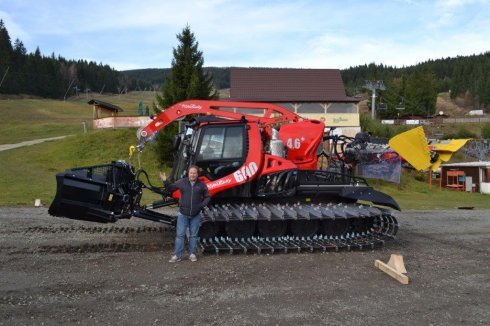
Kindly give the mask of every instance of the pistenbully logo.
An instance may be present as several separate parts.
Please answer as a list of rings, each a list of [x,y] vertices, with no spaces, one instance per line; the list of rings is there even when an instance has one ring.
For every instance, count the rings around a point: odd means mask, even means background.
[[[202,106],[195,104],[181,104],[182,108],[187,109],[192,109],[201,110],[202,108]]]
[[[207,186],[209,190],[210,190],[222,185],[231,183],[231,178],[227,178],[229,179],[219,180],[218,181],[208,184]]]

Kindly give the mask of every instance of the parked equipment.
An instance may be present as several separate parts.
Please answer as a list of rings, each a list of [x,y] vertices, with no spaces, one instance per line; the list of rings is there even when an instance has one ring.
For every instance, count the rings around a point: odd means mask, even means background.
[[[187,168],[193,164],[200,166],[199,176],[207,185],[212,198],[211,203],[203,209],[200,232],[201,246],[204,252],[234,252],[250,253],[353,249],[374,248],[394,237],[398,229],[398,223],[388,207],[399,210],[399,206],[393,198],[370,187],[365,179],[353,175],[352,169],[366,148],[366,139],[325,134],[323,121],[306,120],[278,105],[265,103],[190,100],[178,103],[167,109],[146,126],[138,131],[139,144],[137,150],[142,151],[146,143],[154,139],[158,131],[174,121],[185,119],[185,130],[178,134],[174,141],[174,165],[168,180],[172,182],[186,175]],[[164,188],[145,184],[142,180],[146,173],[121,160],[110,164],[70,169],[57,175],[57,194],[49,210],[51,215],[105,223],[134,216],[175,226],[175,217],[156,210],[161,207],[178,204],[179,192],[167,194]],[[162,194],[164,199],[149,205],[140,205],[143,189]],[[319,157],[326,158],[329,162],[318,169]],[[321,150],[330,147],[329,153]],[[323,146],[326,141],[331,146]]]

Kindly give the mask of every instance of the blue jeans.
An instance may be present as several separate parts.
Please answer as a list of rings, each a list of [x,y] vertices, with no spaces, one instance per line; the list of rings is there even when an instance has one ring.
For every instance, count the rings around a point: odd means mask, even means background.
[[[180,258],[183,254],[185,237],[187,229],[189,228],[189,255],[195,254],[197,249],[198,235],[200,224],[200,213],[193,217],[184,215],[179,212],[177,218],[176,232],[175,247],[175,255]]]

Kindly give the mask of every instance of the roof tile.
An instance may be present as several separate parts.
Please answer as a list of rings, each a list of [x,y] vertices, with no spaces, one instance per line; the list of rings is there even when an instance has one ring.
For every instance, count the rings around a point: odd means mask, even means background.
[[[322,101],[335,102],[358,102],[359,100],[346,96],[344,85],[341,77],[340,70],[336,69],[300,69],[278,68],[230,68],[230,99],[238,101],[259,101],[282,102],[318,102]]]

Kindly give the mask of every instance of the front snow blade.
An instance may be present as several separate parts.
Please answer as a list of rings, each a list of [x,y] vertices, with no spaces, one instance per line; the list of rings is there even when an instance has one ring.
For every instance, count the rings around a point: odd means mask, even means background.
[[[390,196],[384,193],[377,191],[370,187],[346,187],[340,192],[340,196],[351,199],[369,201],[376,205],[380,205],[390,207],[399,211],[401,211],[401,209],[396,201]]]
[[[57,190],[56,195],[49,209],[49,215],[105,223],[110,222],[114,222],[121,218],[129,218],[132,214],[132,210],[137,192],[134,188],[135,184],[133,171],[131,166],[124,162],[119,161],[108,164],[94,166],[70,169],[56,175],[57,183]]]

